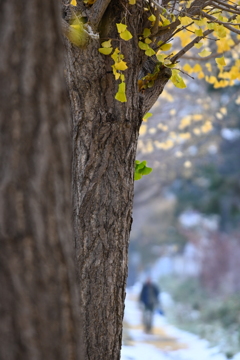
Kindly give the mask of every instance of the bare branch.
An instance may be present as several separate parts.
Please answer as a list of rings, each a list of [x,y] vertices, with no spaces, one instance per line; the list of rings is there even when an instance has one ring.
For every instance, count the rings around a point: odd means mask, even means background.
[[[160,10],[160,13],[164,12],[168,15],[170,16],[170,13],[163,7],[154,0],[152,0],[152,2],[157,8],[158,9]]]
[[[190,5],[192,6],[188,9],[187,10],[189,11],[185,11],[185,12],[187,16],[192,15],[199,15],[202,10],[203,9],[212,4],[212,1],[210,0],[209,1],[203,0],[196,0]]]
[[[94,31],[95,30],[96,30],[107,8],[111,1],[112,0],[97,0],[93,5],[90,10],[89,13],[89,20]]]
[[[165,67],[159,72],[159,74],[157,78],[154,83],[154,87],[146,89],[140,96],[142,105],[141,107],[142,115],[143,115],[150,110],[150,109],[157,100],[159,96],[162,92],[166,84],[170,78],[172,73],[170,69]]]
[[[214,17],[210,15],[209,15],[202,11],[201,14],[205,17],[212,21],[213,22],[224,25],[225,28],[229,29],[229,30],[238,34],[240,34],[240,30],[236,29],[232,26],[226,22],[222,22],[218,20]],[[238,25],[240,24],[238,24],[231,24],[235,26]]]
[[[175,55],[170,59],[172,63],[176,63],[177,60],[181,57],[194,46],[194,44],[199,42],[200,40],[204,38],[208,35],[214,31],[212,30],[206,30],[203,34],[203,36],[199,36],[194,39],[187,45],[182,49]]]
[[[200,61],[204,61],[209,60],[213,58],[215,58],[220,55],[227,52],[227,51],[231,51],[234,47],[240,44],[240,40],[239,40],[235,42],[234,45],[231,46],[230,49],[226,51],[225,49],[224,51],[217,53],[218,52],[213,53],[210,55],[204,58],[200,58],[196,56],[187,56],[183,55],[182,58],[184,59]]]
[[[219,5],[218,2],[215,2],[214,5],[215,8],[220,9],[229,13],[231,13],[235,14],[240,15],[240,11],[234,10],[226,6],[228,5],[226,3],[225,6]]]
[[[228,9],[232,8],[230,9],[238,10],[238,5],[233,5],[225,3],[219,0],[214,0],[214,2],[219,4],[223,6],[228,8]]]

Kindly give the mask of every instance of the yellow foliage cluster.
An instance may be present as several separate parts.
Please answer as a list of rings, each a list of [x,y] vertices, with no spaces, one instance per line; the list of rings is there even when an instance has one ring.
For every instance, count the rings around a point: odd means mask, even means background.
[[[195,16],[192,10],[193,0],[187,1],[179,1],[179,10],[174,12],[170,3],[166,8],[154,3],[146,2],[144,9],[147,13],[148,24],[136,40],[129,30],[126,16],[116,26],[120,42],[125,41],[137,41],[139,49],[147,56],[152,58],[162,66],[172,68],[172,75],[171,80],[174,86],[182,89],[186,87],[186,83],[183,78],[180,70],[188,75],[194,74],[200,79],[204,79],[216,88],[234,85],[235,81],[240,79],[240,68],[238,56],[240,48],[240,0],[226,0],[222,6],[209,3]],[[126,88],[124,72],[128,69],[128,65],[124,60],[124,55],[120,53],[121,45],[114,49],[112,45],[112,38],[102,42],[99,51],[102,55],[111,56],[113,62],[112,69],[116,80],[121,82],[118,87],[116,99],[126,103]],[[85,34],[83,25],[79,21],[71,24],[70,40],[77,46],[82,46]],[[161,28],[169,30],[172,25],[174,29],[173,34],[163,42],[156,35],[156,27],[161,32]],[[140,79],[140,91],[154,85],[154,74],[147,74],[150,79]],[[189,60],[183,67],[179,69],[178,60],[181,56]],[[138,6],[138,0],[128,0],[129,7]],[[94,4],[96,0],[84,0],[85,4],[90,7]],[[71,0],[71,6],[77,6],[76,0]],[[160,66],[157,71],[162,71]]]

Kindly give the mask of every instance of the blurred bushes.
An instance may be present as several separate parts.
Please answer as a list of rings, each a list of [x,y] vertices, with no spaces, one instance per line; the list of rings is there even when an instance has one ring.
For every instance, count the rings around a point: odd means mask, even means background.
[[[227,296],[217,296],[209,293],[203,289],[198,279],[192,278],[183,279],[175,276],[176,277],[169,277],[161,278],[160,285],[163,291],[167,292],[172,296],[174,303],[172,307],[166,310],[166,314],[170,321],[183,329],[194,333],[208,340],[213,346],[218,346],[220,350],[224,352],[229,359],[240,350],[240,294],[236,294]]]

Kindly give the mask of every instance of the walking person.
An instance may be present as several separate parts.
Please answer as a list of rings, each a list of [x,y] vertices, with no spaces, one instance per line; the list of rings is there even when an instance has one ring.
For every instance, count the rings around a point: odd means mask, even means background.
[[[148,277],[146,281],[143,285],[140,295],[140,301],[143,305],[143,320],[144,328],[146,332],[151,332],[152,328],[153,318],[153,314],[154,310],[159,303],[159,301],[158,297],[160,292],[159,291],[158,287],[154,284],[152,282],[150,277]]]

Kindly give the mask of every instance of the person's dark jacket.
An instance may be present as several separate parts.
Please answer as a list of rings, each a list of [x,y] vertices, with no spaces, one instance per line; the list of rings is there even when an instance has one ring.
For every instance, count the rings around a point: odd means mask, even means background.
[[[159,290],[158,290],[157,286],[151,283],[148,282],[144,284],[140,295],[140,300],[145,306],[147,308],[150,310],[153,310],[156,305],[157,305],[158,301]]]

